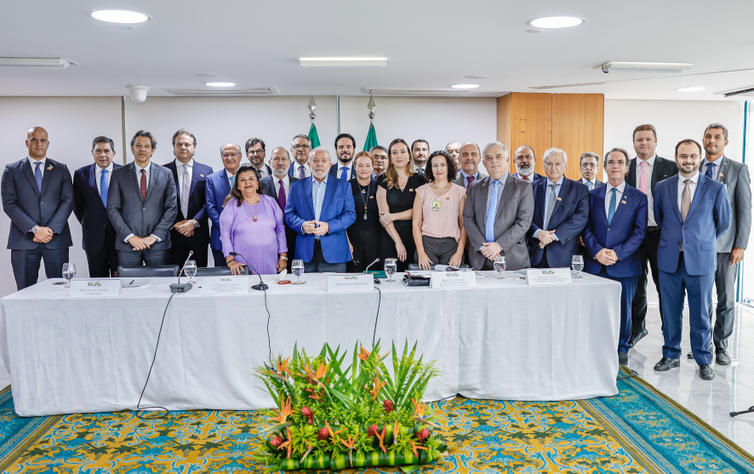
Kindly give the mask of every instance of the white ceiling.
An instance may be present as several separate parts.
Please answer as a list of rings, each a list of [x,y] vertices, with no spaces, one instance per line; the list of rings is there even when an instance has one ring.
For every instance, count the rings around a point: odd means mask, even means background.
[[[0,68],[0,96],[119,96],[128,94],[126,84],[149,85],[151,96],[169,96],[165,89],[207,89],[197,73],[217,73],[220,80],[235,82],[238,88],[275,87],[281,95],[366,95],[365,88],[445,88],[457,82],[478,82],[483,87],[465,96],[500,96],[510,91],[537,92],[533,87],[602,82],[606,84],[543,90],[558,93],[604,93],[607,98],[640,99],[722,100],[718,92],[754,86],[754,0],[712,2],[696,0],[675,1],[559,0],[515,1],[501,0],[431,1],[287,0],[216,0],[212,2],[192,0],[28,0],[3,3],[0,9],[0,57],[62,57],[79,64],[64,70]],[[387,68],[300,68],[297,56],[387,56]],[[682,74],[634,72],[602,72],[594,67],[607,61],[687,62],[695,64]],[[147,13],[153,19],[130,30],[91,19],[89,11],[108,8],[129,9]],[[584,17],[586,23],[576,28],[529,33],[528,20],[550,14]],[[706,86],[706,92],[682,93],[673,89],[685,86]],[[463,78],[469,75],[489,76],[476,81]]]

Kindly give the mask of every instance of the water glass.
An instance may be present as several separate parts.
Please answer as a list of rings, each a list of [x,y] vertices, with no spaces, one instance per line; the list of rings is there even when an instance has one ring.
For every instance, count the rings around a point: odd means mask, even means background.
[[[294,259],[292,262],[292,272],[296,277],[296,281],[293,281],[292,284],[303,284],[306,282],[302,280],[301,281],[301,277],[304,273],[304,263],[302,259]]]
[[[499,255],[494,257],[493,266],[494,270],[498,273],[498,278],[503,279],[503,275],[507,267],[506,260],[504,256]]]
[[[192,260],[188,260],[185,265],[184,270],[185,275],[189,278],[189,281],[192,285],[197,284],[193,280],[194,276],[196,275],[198,270],[196,261]]]
[[[579,275],[582,270],[583,270],[584,266],[584,262],[583,257],[582,255],[574,255],[572,258],[572,268],[576,273],[575,278],[583,278]]]
[[[71,280],[75,277],[76,273],[76,267],[74,263],[64,263],[62,269],[62,275],[67,281],[66,288],[71,288]]]
[[[397,272],[397,258],[386,258],[384,262],[384,270],[388,278],[385,282],[394,282],[397,281],[393,279],[393,275]]]

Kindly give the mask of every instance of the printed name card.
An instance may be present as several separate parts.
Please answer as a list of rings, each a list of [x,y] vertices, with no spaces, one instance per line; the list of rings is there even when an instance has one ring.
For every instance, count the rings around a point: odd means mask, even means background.
[[[363,274],[359,275],[337,276],[327,276],[327,292],[353,292],[368,291],[374,289],[374,276],[371,274]]]
[[[249,280],[249,276],[240,275],[238,276],[228,276],[206,277],[201,277],[201,284],[202,294],[248,294],[250,286]]]
[[[458,271],[456,272],[431,272],[430,286],[433,288],[472,288],[477,286],[475,272]]]
[[[72,280],[71,282],[70,297],[116,297],[120,296],[121,284],[119,279],[108,279],[106,280]]]
[[[570,269],[566,268],[547,268],[543,269],[526,269],[527,283],[529,285],[542,285],[563,284],[572,282]]]

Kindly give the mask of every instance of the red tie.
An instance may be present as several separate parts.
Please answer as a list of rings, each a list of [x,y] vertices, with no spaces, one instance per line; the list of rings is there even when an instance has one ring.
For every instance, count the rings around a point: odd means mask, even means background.
[[[466,188],[468,189],[468,188],[474,180],[474,178],[473,176],[469,176],[466,178],[467,182]]]
[[[146,199],[147,192],[147,188],[146,171],[143,169],[141,169],[141,173],[140,188],[142,199],[144,202]]]
[[[522,179],[528,182],[529,182],[529,177],[527,176],[521,176]]]

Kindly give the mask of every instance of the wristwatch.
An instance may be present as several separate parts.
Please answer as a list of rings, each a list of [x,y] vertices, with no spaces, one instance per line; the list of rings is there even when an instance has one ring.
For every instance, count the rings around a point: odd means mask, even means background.
[[[40,226],[36,225],[31,229],[31,232],[35,234],[40,230]]]

